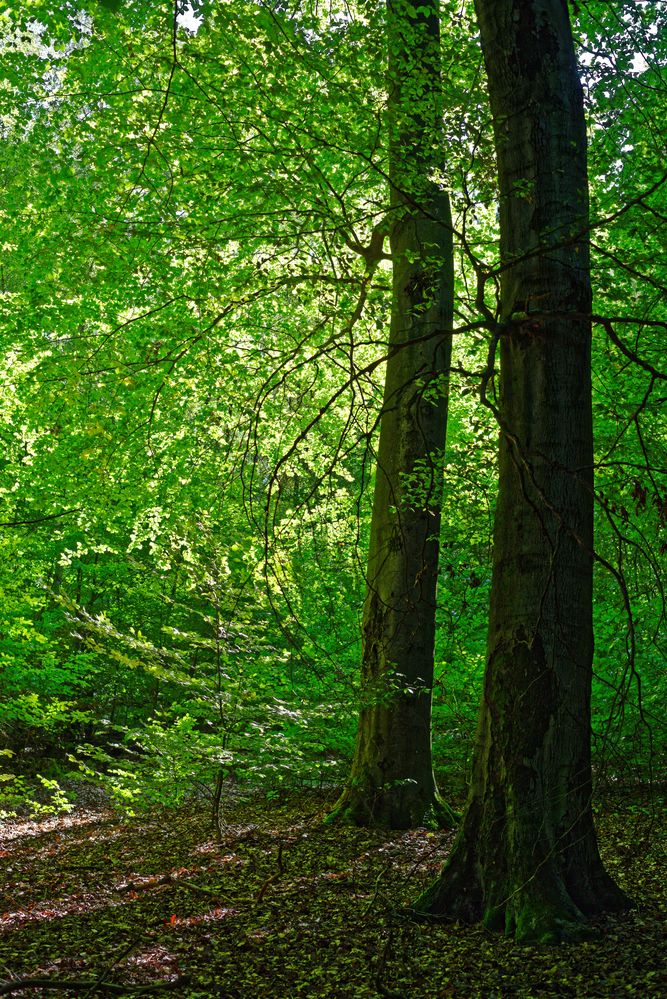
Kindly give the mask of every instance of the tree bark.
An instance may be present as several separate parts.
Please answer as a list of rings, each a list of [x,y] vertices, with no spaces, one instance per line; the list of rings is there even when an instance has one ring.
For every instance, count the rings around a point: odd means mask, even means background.
[[[501,283],[499,491],[495,523],[493,570],[486,673],[474,755],[472,784],[462,826],[450,859],[435,883],[416,901],[416,911],[482,922],[520,940],[556,941],[584,935],[588,917],[630,904],[605,871],[599,856],[591,809],[590,712],[592,653],[593,456],[590,359],[591,339],[586,136],[582,94],[565,0],[476,0],[493,114],[500,193]]]
[[[449,198],[432,171],[441,169],[440,44],[437,0],[413,6],[403,0],[389,0],[387,9],[391,214],[390,242],[393,265],[392,309],[371,529],[363,625],[362,700],[354,758],[348,783],[331,816],[359,824],[406,828],[421,824],[450,823],[454,816],[437,794],[431,760],[431,713],[442,477],[437,460],[445,445],[447,410],[446,377],[450,367],[453,300],[453,251]]]

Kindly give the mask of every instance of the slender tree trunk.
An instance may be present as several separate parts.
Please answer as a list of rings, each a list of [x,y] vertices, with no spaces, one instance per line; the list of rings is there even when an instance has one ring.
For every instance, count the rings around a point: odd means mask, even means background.
[[[418,911],[483,922],[521,940],[553,941],[581,936],[588,916],[629,904],[600,862],[591,810],[590,699],[593,644],[592,618],[593,466],[590,368],[590,290],[585,123],[582,96],[565,0],[476,0],[493,112],[500,190],[503,332],[500,338],[501,390],[498,416],[501,430],[499,481],[486,675],[475,750],[472,785],[463,824],[450,859],[439,878],[415,904]]]
[[[442,477],[436,461],[445,444],[447,412],[446,377],[450,367],[453,296],[453,253],[449,198],[431,173],[442,166],[440,136],[440,44],[437,0],[413,6],[403,0],[390,0],[387,6],[391,205],[390,241],[393,266],[393,291],[389,349],[380,433],[363,625],[362,700],[354,759],[349,782],[331,816],[366,825],[406,828],[425,823],[451,822],[454,816],[438,797],[431,761],[431,710]]]

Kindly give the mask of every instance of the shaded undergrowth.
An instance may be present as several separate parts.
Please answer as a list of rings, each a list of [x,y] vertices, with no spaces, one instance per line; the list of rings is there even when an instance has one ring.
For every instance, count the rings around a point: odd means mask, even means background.
[[[260,796],[228,803],[220,841],[212,839],[206,816],[195,811],[162,812],[125,821],[99,804],[78,807],[70,816],[38,822],[8,823],[0,833],[0,850],[6,881],[0,906],[0,994],[26,996],[168,995],[236,999],[260,997],[454,997],[667,996],[667,975],[664,969],[665,849],[655,817],[634,804],[606,802],[599,815],[602,851],[613,874],[639,905],[631,913],[599,920],[599,937],[587,943],[550,948],[523,947],[479,929],[445,923],[424,925],[407,922],[399,913],[436,874],[451,845],[453,833],[422,830],[395,833],[323,826],[320,821],[327,801],[321,794],[307,793],[271,802]],[[20,983],[27,978],[41,980],[33,988]]]

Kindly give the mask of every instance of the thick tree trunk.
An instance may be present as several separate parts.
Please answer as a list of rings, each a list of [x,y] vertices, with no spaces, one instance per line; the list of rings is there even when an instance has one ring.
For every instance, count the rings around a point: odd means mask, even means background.
[[[629,904],[600,862],[591,810],[590,697],[593,644],[592,618],[593,466],[590,366],[590,281],[586,230],[588,222],[585,125],[582,98],[565,0],[476,0],[494,121],[500,191],[503,332],[500,338],[500,466],[486,675],[475,750],[472,785],[460,835],[440,877],[415,904],[418,911],[485,923],[523,940],[553,941],[581,935],[588,916]]]
[[[437,164],[440,108],[439,25],[436,0],[413,7],[402,0],[390,0],[388,7],[390,167],[392,221],[390,241],[393,264],[393,289],[389,358],[387,363],[372,520],[363,626],[362,701],[354,759],[349,782],[331,816],[360,824],[406,828],[425,823],[450,823],[454,816],[438,797],[431,762],[431,709],[442,477],[436,461],[445,444],[447,411],[446,378],[450,365],[453,298],[453,254],[449,198],[430,175]]]

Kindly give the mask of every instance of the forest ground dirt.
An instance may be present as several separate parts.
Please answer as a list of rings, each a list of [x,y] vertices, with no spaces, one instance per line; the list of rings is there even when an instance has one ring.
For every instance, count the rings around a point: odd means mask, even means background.
[[[667,997],[667,973],[664,963],[667,889],[663,813],[636,796],[607,798],[597,811],[601,845],[607,867],[638,904],[632,912],[598,920],[598,937],[586,943],[543,948],[523,946],[474,926],[413,923],[400,914],[437,873],[451,846],[453,834],[420,829],[403,833],[323,826],[321,820],[333,799],[314,792],[293,792],[271,802],[258,792],[231,801],[225,811],[220,842],[213,839],[205,813],[194,806],[176,812],[160,811],[126,820],[94,800],[77,806],[70,815],[37,821],[7,822],[0,830],[0,855],[6,876],[0,907],[0,995],[57,997],[64,996],[143,995],[238,999],[390,996],[399,999],[542,997]],[[26,978],[42,980],[28,987]]]

